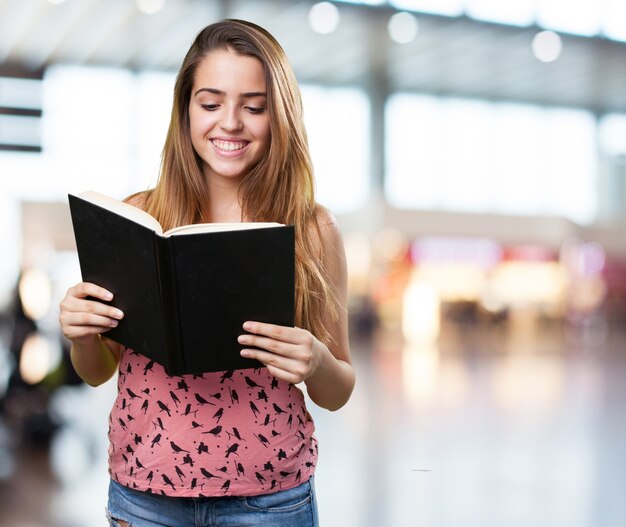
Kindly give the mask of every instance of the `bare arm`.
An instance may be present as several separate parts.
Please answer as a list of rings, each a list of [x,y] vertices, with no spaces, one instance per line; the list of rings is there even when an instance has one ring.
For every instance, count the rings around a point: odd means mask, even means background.
[[[349,399],[353,390],[355,382],[354,370],[351,364],[348,329],[347,300],[347,270],[344,244],[336,220],[328,213],[324,211],[321,215],[321,239],[322,255],[331,287],[337,296],[338,302],[338,317],[326,316],[325,325],[328,329],[333,339],[332,349],[320,343],[320,362],[314,374],[305,380],[309,396],[318,405],[328,409],[334,410],[343,406]]]
[[[82,282],[69,289],[61,303],[59,320],[64,335],[73,342],[70,355],[73,366],[79,376],[87,383],[93,386],[97,386],[109,380],[116,372],[121,354],[121,345],[101,335],[116,326],[123,315],[121,311],[102,302],[112,300],[112,294],[105,289],[94,284]],[[146,193],[137,193],[124,200],[129,204],[144,209]]]
[[[77,373],[84,381],[93,386],[97,386],[105,382],[112,377],[116,370],[120,359],[120,345],[100,335],[115,326],[124,315],[121,311],[98,300],[109,300],[113,297],[108,291],[94,284],[88,283],[79,283],[68,290],[60,305],[60,315],[59,319],[64,335],[72,341],[71,356],[72,363]],[[97,300],[86,298],[91,297]]]
[[[309,396],[317,405],[330,410],[336,410],[342,407],[349,399],[355,385],[355,376],[351,361],[348,334],[347,305],[347,273],[344,247],[336,221],[327,211],[320,212],[321,241],[321,252],[331,285],[339,301],[339,313],[336,319],[329,315],[326,318],[326,325],[332,337],[333,345],[329,348],[307,330],[299,328],[291,328],[255,322],[247,322],[243,327],[255,335],[242,335],[239,340],[243,344],[256,346],[268,351],[249,349],[242,350],[242,355],[258,359],[266,365],[273,376],[292,383],[305,382]]]

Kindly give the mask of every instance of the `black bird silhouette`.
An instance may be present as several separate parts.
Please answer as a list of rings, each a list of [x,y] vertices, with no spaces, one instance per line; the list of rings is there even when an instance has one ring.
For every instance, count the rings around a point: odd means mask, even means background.
[[[148,412],[147,411],[149,404],[149,402],[146,398],[143,403],[141,407],[141,411],[145,414],[144,415]]]
[[[138,458],[135,458],[135,460],[137,468],[141,469],[145,468],[144,467],[141,463]]]
[[[232,380],[232,377],[234,373],[234,370],[228,370],[223,373],[220,380],[220,384],[223,384],[225,380]]]
[[[255,472],[255,475],[257,479],[260,483],[264,483],[266,480],[264,476],[258,472]]]
[[[170,441],[170,445],[173,451],[176,453],[184,452],[189,453],[189,451],[184,449],[183,449],[176,444],[172,441]]]
[[[150,388],[149,387],[142,390],[140,391],[143,393],[148,396],[150,395]]]
[[[271,389],[273,390],[277,388],[278,388],[278,379],[275,377],[274,377],[271,382]]]
[[[130,445],[130,444],[126,446],[126,452],[131,453],[129,454],[134,454],[134,451]]]
[[[154,448],[158,443],[160,446],[160,441],[162,437],[161,433],[158,433],[153,439],[151,443],[151,447]]]
[[[289,426],[291,428],[293,420],[293,414],[289,414],[289,417],[287,423]]]
[[[232,430],[233,430],[232,434],[228,432],[226,432],[230,440],[233,436],[235,437],[239,440],[241,441],[245,441],[246,440],[242,438],[237,428],[233,427]]]
[[[182,470],[177,466],[175,466],[175,470],[182,484],[183,481],[183,478],[186,477]]]
[[[181,389],[185,391],[186,392],[188,392],[189,388],[185,380],[183,379],[181,379],[178,383],[178,389]]]
[[[263,400],[267,403],[268,401],[268,397],[265,391],[266,390],[261,389],[258,393],[257,398],[257,400]]]
[[[231,388],[230,393],[231,403],[234,404],[239,402],[239,398],[237,393],[236,390],[232,389]]]
[[[183,463],[184,465],[189,464],[192,468],[194,465],[194,463],[192,458],[191,458],[190,454],[186,454],[183,458]]]
[[[167,413],[168,417],[171,417],[171,412],[169,408],[166,404],[159,400],[157,402],[158,405],[161,409],[161,411],[165,411]]]
[[[295,479],[295,481],[299,483],[301,479],[301,470],[300,468],[297,472]]]
[[[281,448],[278,453],[277,456],[277,457],[279,461],[282,459],[287,459],[287,455],[285,451]]]
[[[162,478],[165,484],[171,486],[173,490],[177,490],[176,489],[173,483],[167,475],[163,474],[162,473]]]
[[[214,478],[223,479],[219,476],[217,476],[215,475],[203,468],[200,468],[200,470],[204,477],[208,479]]]
[[[254,434],[261,443],[261,444],[267,448],[268,448],[269,442],[269,441],[266,437],[261,434]]]
[[[218,424],[223,415],[224,410],[223,408],[219,408],[213,416],[214,419],[216,417]]]
[[[277,419],[271,420],[270,419],[270,414],[266,414],[265,421],[264,419],[263,426],[267,426],[271,423],[273,425],[275,424],[276,420]]]
[[[221,487],[225,494],[227,492],[230,486],[230,480],[226,480],[222,486],[223,487]]]
[[[178,408],[178,404],[180,403],[180,400],[173,391],[172,392],[170,389],[169,394],[173,401],[176,407]]]
[[[194,417],[197,417],[197,410],[191,411],[191,404],[187,404],[183,415],[185,416],[189,415],[193,413]]]
[[[251,388],[263,388],[262,386],[258,384],[249,377],[248,376],[244,376],[244,379],[247,385]]]
[[[204,425],[202,424],[200,424],[194,421],[191,422],[192,428],[193,429],[195,429],[200,427],[204,427]]]
[[[228,458],[230,454],[235,454],[239,446],[239,444],[238,443],[234,443],[234,444],[229,447],[228,446],[225,457]]]
[[[245,473],[243,465],[240,463],[235,463],[236,472],[238,476],[240,475],[245,476]]]
[[[276,413],[279,414],[285,413],[285,411],[279,406],[275,403],[272,404],[272,405]]]
[[[210,434],[214,436],[219,437],[220,434],[223,428],[221,425],[219,425],[206,432],[202,432],[202,434]]]
[[[143,370],[144,375],[148,375],[146,374],[153,369],[154,365],[154,361],[152,360],[146,364],[146,365]]]
[[[268,460],[264,465],[264,466],[263,470],[267,471],[268,470],[272,472],[274,472],[274,468],[271,462],[271,461]]]
[[[228,468],[225,466],[223,466],[219,468],[216,470],[222,471],[220,472],[226,473],[228,472]]]
[[[199,446],[198,444],[197,452],[199,455],[203,453],[209,453],[208,447],[205,443],[201,442],[200,442]]]
[[[197,400],[200,405],[208,404],[214,406],[215,406],[215,404],[208,401],[198,394],[196,392],[195,397],[196,401]]]
[[[153,471],[150,471],[148,474],[146,479],[147,479],[150,485],[152,483],[153,475]]]
[[[125,422],[120,418],[118,418],[118,421],[121,427],[125,430],[127,429]]]
[[[142,437],[137,434],[134,434],[134,436],[133,440],[135,444],[135,445],[142,444]]]
[[[255,402],[250,401],[249,404],[252,411],[256,418],[258,416],[260,412],[258,408],[254,403]]]
[[[213,399],[221,400],[221,392],[217,392],[213,394],[210,394],[210,397],[215,398]]]
[[[294,473],[292,472],[294,471],[280,471],[279,474],[284,478]]]
[[[131,398],[131,400],[136,398],[139,397],[140,397],[131,390],[127,388],[126,387],[126,391]]]
[[[157,417],[156,419],[156,423],[153,421],[152,423],[155,428],[155,429],[159,428],[163,431],[165,431],[165,429],[162,421],[160,417]]]

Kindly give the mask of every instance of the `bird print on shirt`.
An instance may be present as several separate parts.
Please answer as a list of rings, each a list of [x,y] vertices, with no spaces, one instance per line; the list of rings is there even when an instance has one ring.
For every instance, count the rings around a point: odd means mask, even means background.
[[[302,392],[296,387],[272,377],[266,368],[229,371],[177,377],[168,376],[160,365],[130,350],[124,350],[118,376],[118,395],[109,420],[111,474],[119,483],[141,490],[173,496],[210,496],[262,494],[296,486],[313,474],[317,460],[317,443],[312,420],[307,410]]]

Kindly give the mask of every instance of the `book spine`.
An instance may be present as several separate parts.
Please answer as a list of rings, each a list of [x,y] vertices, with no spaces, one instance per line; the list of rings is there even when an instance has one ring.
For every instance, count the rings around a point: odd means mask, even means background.
[[[167,361],[164,367],[167,373],[171,375],[180,375],[184,370],[184,358],[182,346],[182,337],[180,328],[178,304],[178,297],[176,285],[175,260],[172,238],[164,238],[160,236],[155,236],[155,240],[158,257],[157,261],[158,269],[161,302],[162,324],[165,336],[167,352]]]

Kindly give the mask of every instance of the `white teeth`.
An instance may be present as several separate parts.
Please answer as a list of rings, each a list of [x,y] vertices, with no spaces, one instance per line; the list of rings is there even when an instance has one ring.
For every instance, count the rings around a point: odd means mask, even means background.
[[[246,142],[236,142],[216,140],[212,140],[212,142],[216,148],[225,151],[231,151],[240,150],[244,148],[247,144]]]

